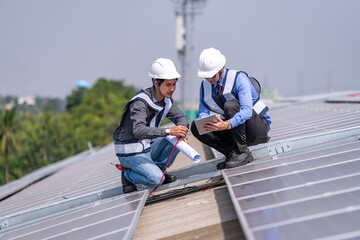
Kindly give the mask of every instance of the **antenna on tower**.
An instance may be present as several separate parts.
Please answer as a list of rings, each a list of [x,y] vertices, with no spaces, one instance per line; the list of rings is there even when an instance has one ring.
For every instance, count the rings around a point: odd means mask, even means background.
[[[201,10],[205,4],[206,0],[173,0],[175,7],[175,45],[177,52],[178,58],[180,62],[180,66],[182,78],[181,83],[180,107],[184,112],[185,108],[185,102],[186,98],[185,93],[185,82],[189,81],[189,71],[191,64],[190,60],[191,52],[193,48],[192,42],[193,26],[192,27],[194,16],[198,14],[201,14]]]

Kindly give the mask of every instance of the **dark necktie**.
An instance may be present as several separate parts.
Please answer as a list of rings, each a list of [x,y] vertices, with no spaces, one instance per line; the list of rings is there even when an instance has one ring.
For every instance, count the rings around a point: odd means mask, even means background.
[[[222,86],[218,84],[216,85],[217,89],[217,92],[216,97],[218,105],[222,108],[224,107],[224,104],[222,100],[220,95],[221,95]]]
[[[216,98],[220,101],[221,101],[220,96],[221,91],[222,89],[221,85],[217,84],[216,87],[217,87],[217,91]]]

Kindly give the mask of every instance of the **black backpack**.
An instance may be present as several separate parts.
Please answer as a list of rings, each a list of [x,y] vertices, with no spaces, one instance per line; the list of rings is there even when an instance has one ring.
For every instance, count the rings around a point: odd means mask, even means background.
[[[256,79],[253,77],[249,77],[249,76],[246,72],[242,71],[240,71],[246,74],[250,80],[250,81],[254,87],[258,95],[258,98],[260,98],[261,90],[261,86],[257,79]]]
[[[261,86],[259,82],[253,77],[249,77],[250,80],[256,91],[258,95],[259,98],[260,96],[261,90]]]

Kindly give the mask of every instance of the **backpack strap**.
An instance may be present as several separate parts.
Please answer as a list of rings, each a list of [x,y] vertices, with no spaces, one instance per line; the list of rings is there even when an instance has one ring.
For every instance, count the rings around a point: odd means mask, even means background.
[[[261,86],[259,82],[253,77],[249,77],[250,80],[256,91],[258,95],[259,98],[260,96],[261,90]]]

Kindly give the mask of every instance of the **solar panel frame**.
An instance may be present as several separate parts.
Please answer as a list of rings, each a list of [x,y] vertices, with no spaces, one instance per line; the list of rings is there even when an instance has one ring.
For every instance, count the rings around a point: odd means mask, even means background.
[[[2,239],[120,239],[131,239],[136,227],[138,221],[147,199],[149,191],[145,190],[122,195],[113,198],[101,200],[77,207],[61,211],[30,221],[4,229],[0,232]]]
[[[319,102],[304,103],[306,104],[287,106],[289,107],[272,110],[271,105],[269,113],[272,119],[271,130],[269,134],[271,137],[271,141],[275,141],[284,139],[295,136],[304,136],[310,134],[319,133],[347,128],[359,126],[360,118],[360,104],[343,104]]]
[[[299,153],[293,156],[281,156],[276,160],[271,160],[228,170],[222,172],[240,222],[245,234],[248,239],[306,239],[315,237],[325,237],[324,233],[318,230],[306,229],[301,232],[302,226],[295,227],[303,222],[315,222],[322,227],[322,224],[315,219],[327,216],[331,217],[355,211],[360,218],[360,188],[357,183],[360,179],[360,174],[357,170],[360,166],[359,142],[339,145],[330,149],[326,148],[308,152]],[[356,228],[352,227],[348,236],[360,236],[360,227]],[[345,229],[333,233],[336,235],[343,236]],[[295,228],[297,237],[292,234]],[[285,233],[283,231],[279,232],[279,228],[284,229]],[[331,163],[325,160],[331,158]],[[325,154],[328,149],[331,153]]]

